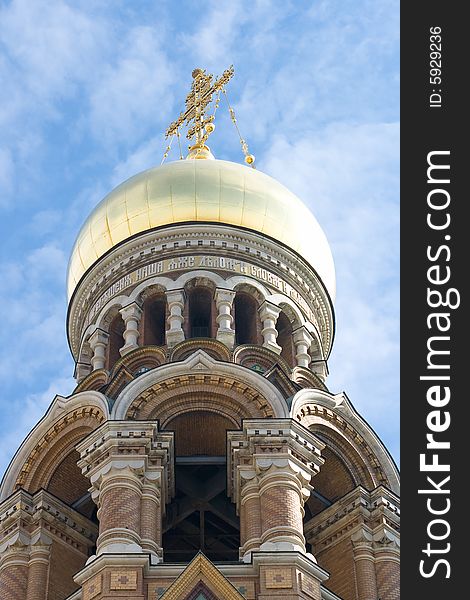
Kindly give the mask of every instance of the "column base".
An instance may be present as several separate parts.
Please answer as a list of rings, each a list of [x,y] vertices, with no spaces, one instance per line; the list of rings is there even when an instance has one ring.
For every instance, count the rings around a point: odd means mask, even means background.
[[[169,348],[176,346],[180,342],[184,341],[185,338],[183,330],[172,331],[170,330],[166,332],[166,343]]]
[[[235,344],[235,331],[229,329],[225,330],[219,329],[216,335],[216,339],[221,342],[225,345],[230,349],[234,349],[233,348]]]

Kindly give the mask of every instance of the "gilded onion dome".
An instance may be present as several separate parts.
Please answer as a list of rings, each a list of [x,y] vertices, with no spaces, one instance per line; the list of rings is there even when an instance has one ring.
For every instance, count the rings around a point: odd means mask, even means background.
[[[237,163],[214,160],[180,160],[149,169],[132,177],[117,187],[100,202],[87,219],[79,233],[72,251],[68,269],[68,295],[70,299],[79,281],[91,266],[118,244],[132,237],[155,228],[195,222],[224,224],[248,229],[272,238],[293,250],[309,263],[318,274],[332,299],[335,295],[335,275],[333,259],[326,236],[314,216],[301,200],[275,179],[259,171]]]

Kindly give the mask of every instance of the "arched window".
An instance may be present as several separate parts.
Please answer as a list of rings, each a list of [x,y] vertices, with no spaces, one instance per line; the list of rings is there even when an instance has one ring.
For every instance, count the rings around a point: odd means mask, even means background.
[[[165,345],[166,341],[165,332],[166,334],[166,299],[163,293],[149,298],[144,302],[143,309],[142,332],[142,340],[143,345],[152,345],[161,346]]]
[[[120,314],[117,314],[113,319],[109,327],[109,337],[107,351],[106,367],[109,371],[121,356],[119,350],[124,346],[125,342],[123,335],[125,328],[125,324]]]
[[[212,337],[212,303],[213,305],[212,291],[207,288],[201,287],[194,287],[188,291],[188,309],[189,313],[188,326],[188,337],[192,338],[203,337]]]
[[[293,332],[292,326],[290,320],[284,312],[281,312],[276,323],[276,328],[278,332],[277,343],[281,348],[281,357],[292,367],[294,367],[294,355]]]
[[[175,471],[176,494],[173,500],[167,507],[163,523],[163,543],[165,560],[171,562],[189,562],[200,549],[212,561],[237,561],[240,546],[239,519],[236,513],[235,506],[227,496],[226,455],[226,431],[234,428],[234,423],[224,415],[209,411],[193,411],[179,415],[166,423],[165,430],[174,431],[176,460]]]
[[[237,292],[234,301],[235,331],[235,340],[237,345],[246,344],[258,344],[259,342],[257,303],[255,299],[247,293],[241,292]]]

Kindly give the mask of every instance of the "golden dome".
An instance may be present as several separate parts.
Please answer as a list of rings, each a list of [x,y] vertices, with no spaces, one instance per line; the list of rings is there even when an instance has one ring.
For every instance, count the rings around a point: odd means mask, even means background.
[[[68,269],[68,294],[70,298],[81,277],[95,262],[114,246],[136,234],[157,227],[186,222],[212,222],[244,227],[266,235],[279,241],[298,253],[315,269],[333,300],[335,292],[335,277],[333,260],[326,237],[312,213],[301,201],[284,186],[266,174],[243,165],[221,160],[183,160],[168,163],[145,171],[129,179],[117,187],[98,204],[82,227],[73,248]]]

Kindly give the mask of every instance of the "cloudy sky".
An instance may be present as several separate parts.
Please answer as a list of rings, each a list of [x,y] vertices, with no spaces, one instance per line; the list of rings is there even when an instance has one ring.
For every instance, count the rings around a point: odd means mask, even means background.
[[[65,330],[66,301],[65,280],[68,257],[78,230],[93,206],[116,185],[137,172],[159,164],[165,147],[163,131],[180,112],[196,65],[218,75],[233,62],[237,74],[227,89],[241,130],[257,160],[257,167],[284,183],[310,206],[329,238],[337,268],[336,339],[330,363],[329,389],[334,393],[345,390],[355,406],[381,436],[397,462],[399,437],[398,288],[398,183],[399,107],[398,0],[252,0],[248,2],[137,0],[0,0],[0,299],[2,310],[0,337],[0,474],[4,470],[19,444],[57,394],[68,395],[74,387],[72,358],[67,346]],[[210,143],[216,157],[243,162],[238,139],[222,113]]]

